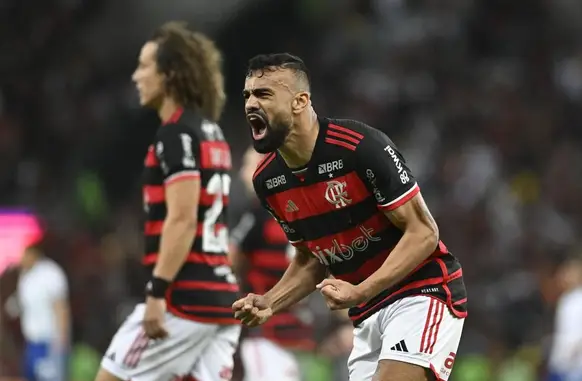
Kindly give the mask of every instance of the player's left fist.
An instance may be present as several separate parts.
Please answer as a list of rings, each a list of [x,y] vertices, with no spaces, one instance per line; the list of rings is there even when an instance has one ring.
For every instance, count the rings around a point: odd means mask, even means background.
[[[324,279],[317,287],[325,298],[328,307],[332,310],[337,310],[349,308],[356,306],[366,300],[365,295],[355,286],[350,283],[337,279]]]
[[[164,326],[166,308],[166,304],[164,298],[156,298],[149,296],[146,299],[146,306],[142,323],[142,326],[147,337],[154,340],[166,338],[168,333]]]

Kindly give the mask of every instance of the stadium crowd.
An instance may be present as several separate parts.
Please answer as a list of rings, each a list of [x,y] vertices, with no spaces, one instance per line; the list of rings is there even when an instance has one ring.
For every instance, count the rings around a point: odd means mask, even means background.
[[[578,235],[582,222],[582,149],[582,2],[571,0],[442,0],[438,1],[373,0],[305,1],[250,5],[222,26],[216,37],[224,53],[230,103],[222,124],[235,154],[235,168],[249,141],[240,96],[246,58],[258,52],[289,51],[303,57],[312,73],[314,103],[323,114],[358,119],[385,130],[405,154],[440,225],[442,238],[464,265],[470,308],[454,379],[530,381],[541,379],[551,339],[554,306],[560,293],[555,277],[556,266],[565,256],[582,252]],[[104,66],[92,56],[92,49],[75,38],[87,21],[99,17],[104,1],[44,1],[42,7],[27,7],[27,2],[12,0],[0,4],[0,45],[5,53],[0,59],[0,206],[30,206],[46,220],[48,253],[63,265],[69,277],[74,323],[75,353],[83,359],[73,364],[73,381],[92,381],[91,371],[127,308],[143,297],[143,279],[137,275],[141,250],[139,239],[140,213],[139,172],[146,146],[158,122],[152,115],[139,110],[129,77],[135,61],[124,57],[118,64]],[[19,327],[4,317],[0,329],[0,376],[18,376]],[[0,277],[0,299],[4,300],[13,290],[15,272]],[[234,191],[233,217],[244,200],[241,192]]]

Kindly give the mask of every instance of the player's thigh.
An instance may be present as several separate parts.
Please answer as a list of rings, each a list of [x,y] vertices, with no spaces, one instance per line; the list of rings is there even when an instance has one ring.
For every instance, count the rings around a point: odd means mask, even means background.
[[[294,354],[269,340],[262,338],[247,338],[241,344],[241,358],[244,369],[244,381],[268,381],[272,380],[289,381],[301,381],[301,374],[297,360]]]
[[[141,327],[145,306],[140,304],[121,326],[113,338],[102,360],[101,369],[97,377],[97,381],[131,380],[136,381],[152,381],[169,380],[174,378],[188,375],[218,329],[217,325],[204,324],[182,319],[170,314],[166,314],[165,327],[168,332],[168,337],[162,340],[149,340]]]
[[[234,354],[237,347],[241,329],[240,325],[228,325],[224,326],[218,326],[217,330],[202,352],[192,370],[191,374],[196,381],[227,381],[231,380],[234,362]]]
[[[380,360],[376,371],[371,381],[438,381],[438,380],[431,370],[415,364],[392,360]]]
[[[378,322],[379,313],[376,313],[358,325],[354,330],[353,347],[349,357],[347,365],[349,374],[349,381],[371,381],[377,367],[382,344],[381,337],[380,326]]]
[[[436,299],[425,296],[415,296],[402,299],[378,313],[378,322],[380,326],[382,346],[379,358],[378,381],[397,381],[404,380],[419,381],[430,380],[420,368],[430,370],[438,381],[447,381],[450,375],[461,337],[464,321],[455,317],[444,303]],[[400,379],[396,376],[397,372],[403,373]]]

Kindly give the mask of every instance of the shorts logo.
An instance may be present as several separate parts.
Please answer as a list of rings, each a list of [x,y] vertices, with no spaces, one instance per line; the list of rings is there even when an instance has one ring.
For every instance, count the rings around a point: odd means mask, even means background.
[[[348,198],[347,189],[347,182],[341,182],[334,180],[327,182],[327,188],[325,192],[325,199],[332,204],[338,209],[346,206],[352,202],[352,200]]]
[[[400,352],[409,352],[409,351],[404,340],[401,340],[400,342],[390,348],[390,350]]]
[[[318,165],[318,174],[323,174],[334,171],[337,171],[343,168],[343,161],[344,160],[341,159],[333,161],[327,163],[321,164]]]

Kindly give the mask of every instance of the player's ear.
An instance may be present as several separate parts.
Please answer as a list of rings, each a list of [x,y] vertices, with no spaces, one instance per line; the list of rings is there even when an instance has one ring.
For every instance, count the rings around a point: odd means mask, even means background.
[[[296,94],[292,103],[292,109],[293,113],[298,114],[300,113],[309,105],[310,97],[309,93],[305,92],[301,92]]]

